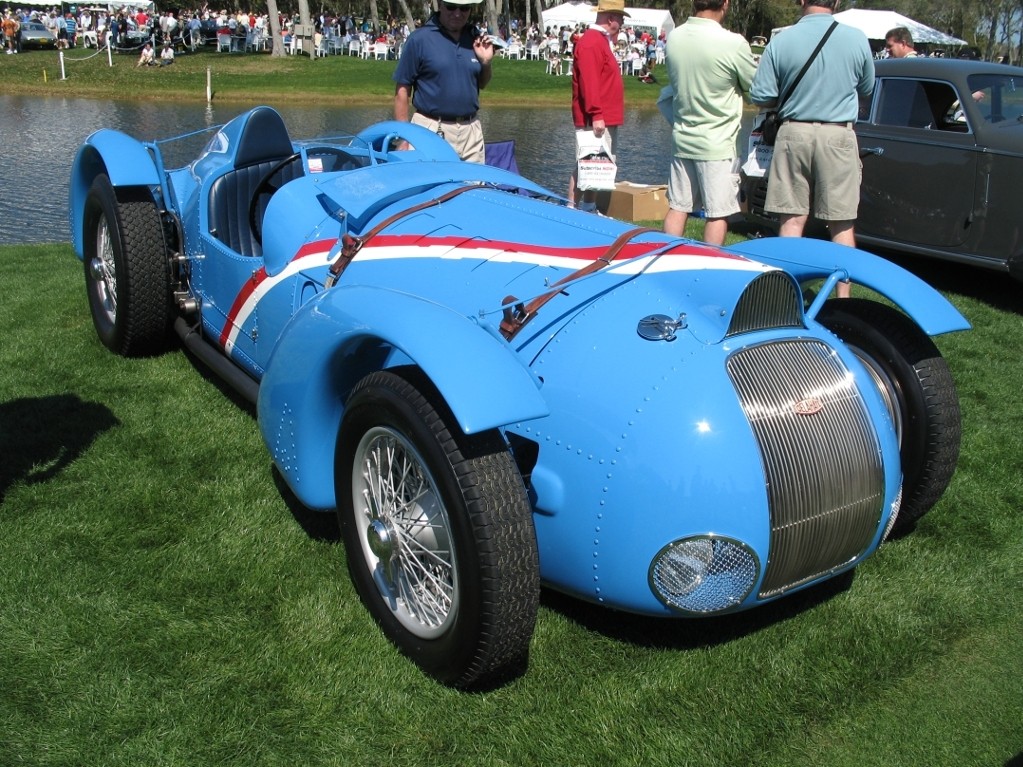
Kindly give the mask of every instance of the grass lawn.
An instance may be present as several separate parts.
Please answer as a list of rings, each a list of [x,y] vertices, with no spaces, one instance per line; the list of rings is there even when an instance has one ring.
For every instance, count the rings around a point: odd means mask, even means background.
[[[179,55],[171,67],[135,68],[136,55],[115,54],[109,67],[105,49],[100,54],[80,48],[64,53],[65,79],[61,79],[60,56],[52,51],[29,51],[3,58],[0,94],[11,94],[157,100],[206,99],[207,73],[209,69],[214,101],[261,102],[327,103],[332,105],[390,103],[395,92],[392,77],[397,62],[368,60],[347,56],[331,56],[313,59],[303,56],[272,57],[265,53],[235,54],[217,53],[211,49]],[[571,78],[547,76],[545,61],[495,59],[493,82],[481,93],[481,105],[569,105],[571,100]],[[626,77],[626,103],[632,107],[655,104],[661,87],[640,83],[636,77]],[[663,65],[655,68],[655,74],[666,84],[666,70]]]
[[[1023,479],[1023,412],[1018,404],[1022,291],[1005,277],[964,268],[913,264],[971,319],[974,331],[938,339],[959,385],[964,418],[962,458],[949,492],[912,535],[887,544],[851,577],[751,613],[696,621],[653,620],[613,613],[545,593],[526,675],[487,694],[463,694],[438,686],[392,649],[361,606],[347,576],[334,518],[301,509],[274,475],[251,410],[231,397],[182,351],[131,361],[108,354],[92,331],[79,264],[67,244],[0,247],[5,289],[0,322],[7,329],[0,354],[0,760],[6,766],[388,765],[566,765],[858,767],[998,767],[1023,764]]]

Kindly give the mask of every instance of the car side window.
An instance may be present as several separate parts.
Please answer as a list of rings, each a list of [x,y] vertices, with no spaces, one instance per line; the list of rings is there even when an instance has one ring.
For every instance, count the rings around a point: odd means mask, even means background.
[[[1019,123],[1023,122],[1023,83],[1010,75],[994,74],[970,75],[967,82],[971,91],[970,97],[974,100],[983,119],[988,122],[995,123],[1010,122]]]
[[[879,81],[876,111],[874,124],[897,127],[958,132],[969,132],[969,126],[955,90],[949,83],[892,78]]]

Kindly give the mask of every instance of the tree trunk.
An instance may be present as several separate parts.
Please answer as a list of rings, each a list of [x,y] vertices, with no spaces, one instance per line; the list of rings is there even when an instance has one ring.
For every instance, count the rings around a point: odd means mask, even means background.
[[[415,21],[407,2],[407,0],[398,0],[401,9],[405,17],[405,19],[410,31],[415,30]]]
[[[486,0],[485,4],[486,8],[486,17],[489,28],[488,31],[492,34],[497,34],[499,30],[498,21],[494,0]]]
[[[380,29],[378,8],[377,4],[377,0],[370,0],[370,19],[372,28],[371,33],[374,36],[379,34]]]
[[[300,23],[308,32],[312,27],[312,19],[308,0],[298,0]],[[314,43],[311,33],[302,36],[302,52],[313,58],[314,56]]]
[[[284,47],[279,12],[276,0],[267,0],[268,16],[269,27],[271,35],[271,57],[284,57],[286,54]]]

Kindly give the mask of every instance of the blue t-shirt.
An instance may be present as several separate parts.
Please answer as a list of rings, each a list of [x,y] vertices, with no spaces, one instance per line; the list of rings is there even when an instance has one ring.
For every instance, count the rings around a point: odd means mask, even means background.
[[[413,103],[416,111],[427,115],[448,117],[475,114],[479,108],[479,90],[478,79],[483,67],[472,50],[475,37],[474,25],[466,24],[457,43],[442,30],[435,15],[422,27],[409,36],[393,76],[394,82],[413,87]]]
[[[779,118],[803,121],[846,122],[856,121],[858,113],[858,99],[867,97],[873,92],[874,70],[869,44],[863,32],[840,22],[801,81],[779,110]],[[801,18],[798,23],[776,35],[766,47],[751,86],[750,99],[755,104],[768,104],[776,101],[795,79],[834,19],[830,13],[812,13]]]

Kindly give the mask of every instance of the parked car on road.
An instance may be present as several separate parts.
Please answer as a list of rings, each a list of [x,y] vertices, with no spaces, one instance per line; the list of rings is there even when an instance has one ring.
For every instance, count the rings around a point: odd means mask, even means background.
[[[44,24],[38,22],[28,21],[21,24],[20,34],[21,44],[22,48],[56,48],[56,37],[48,30]]]
[[[277,111],[259,106],[214,131],[205,148],[185,168],[164,168],[166,141],[142,142],[112,129],[95,132],[77,152],[70,180],[70,219],[95,328],[103,344],[122,356],[165,350],[171,325],[184,345],[252,402],[269,455],[298,499],[310,508],[337,512],[352,579],[362,600],[389,638],[427,672],[453,687],[482,687],[521,671],[533,630],[541,584],[620,611],[668,617],[715,615],[759,606],[853,569],[895,531],[907,530],[939,500],[956,466],[961,426],[954,382],[931,336],[968,328],[965,319],[934,289],[885,259],[825,242],[768,238],[719,249],[570,208],[564,199],[509,171],[461,161],[441,136],[409,123],[383,122],[350,137],[294,142]],[[867,300],[826,300],[835,283],[847,277],[876,290],[902,309]],[[801,285],[824,284],[811,300]]]
[[[1023,184],[1023,69],[989,62],[916,57],[875,62],[876,82],[873,98],[863,104],[856,128],[864,170],[856,238],[863,245],[962,262],[1005,272],[1023,280]],[[772,227],[777,224],[763,209],[767,180],[747,178],[743,184],[752,219]]]

